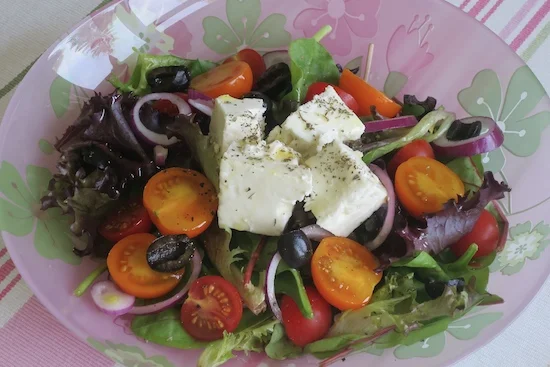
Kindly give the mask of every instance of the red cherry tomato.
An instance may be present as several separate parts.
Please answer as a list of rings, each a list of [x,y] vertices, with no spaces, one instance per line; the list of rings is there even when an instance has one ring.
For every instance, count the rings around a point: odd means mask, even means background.
[[[193,337],[198,340],[205,341],[210,341],[222,338],[224,331],[231,332],[236,329],[242,317],[243,306],[241,298],[237,290],[230,282],[219,276],[204,276],[195,281],[189,290],[188,297],[181,309],[181,319],[184,329]]]
[[[256,81],[266,70],[266,66],[265,62],[263,58],[259,53],[254,50],[250,49],[243,49],[236,54],[230,57],[223,62],[225,63],[235,61],[243,61],[247,63],[251,67],[254,81]]]
[[[179,113],[178,107],[168,100],[158,100],[153,102],[152,107],[154,109],[160,112],[161,113],[171,116],[177,116]],[[183,99],[187,102],[189,96],[185,93],[173,93]]]
[[[332,319],[332,315],[331,306],[324,300],[316,289],[306,285],[306,292],[312,307],[314,315],[313,319],[308,319],[303,316],[298,306],[292,298],[286,295],[282,297],[281,307],[283,322],[287,336],[296,345],[302,347],[308,344],[321,339],[326,335],[331,325]]]
[[[471,232],[463,237],[455,244],[451,247],[451,251],[458,257],[462,256],[468,249],[474,243],[478,245],[478,250],[473,258],[477,258],[489,255],[496,249],[500,236],[499,228],[496,219],[485,209]]]
[[[416,140],[406,145],[398,151],[390,161],[388,165],[388,172],[393,178],[398,167],[404,162],[408,160],[413,157],[421,157],[434,158],[434,153],[432,148],[430,144],[424,140]]]
[[[306,95],[304,103],[311,101],[315,95],[323,93],[328,85],[332,86],[343,101],[354,113],[359,114],[359,106],[357,102],[353,96],[342,89],[334,85],[328,83],[322,82],[316,82],[310,86]]]
[[[98,229],[101,236],[112,242],[117,242],[130,235],[138,233],[146,233],[151,230],[152,224],[147,211],[140,201],[134,200],[122,205],[109,215],[101,224]]]

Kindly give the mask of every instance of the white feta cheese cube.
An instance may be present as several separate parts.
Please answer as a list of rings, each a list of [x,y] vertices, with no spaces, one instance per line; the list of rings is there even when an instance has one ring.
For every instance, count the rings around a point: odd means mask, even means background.
[[[220,158],[233,142],[244,140],[252,144],[256,144],[263,139],[265,128],[265,121],[263,115],[266,110],[261,99],[237,99],[227,95],[216,98],[210,125],[210,139],[216,153]]]
[[[278,140],[293,148],[307,158],[316,154],[326,144],[336,140],[345,141],[356,140],[360,138],[364,131],[364,125],[354,112],[350,110],[338,95],[332,86],[328,86],[324,92],[318,95],[311,101],[299,107],[297,111],[291,114],[283,124],[272,131],[268,138],[268,142]]]
[[[382,206],[387,198],[387,191],[378,178],[362,160],[362,154],[353,150],[341,142],[335,141],[324,146],[318,154],[304,162],[312,170],[313,180],[313,191],[310,197],[306,199],[305,209],[311,211],[317,219],[317,223],[323,228],[338,236],[347,237],[363,222]]]
[[[281,235],[285,226],[290,218],[296,202],[303,200],[312,191],[312,177],[310,169],[299,165],[300,155],[296,152],[279,141],[275,141],[268,145],[264,140],[255,145],[236,143],[231,144],[221,160],[220,171],[220,182],[218,220],[220,228],[228,228],[271,236]]]

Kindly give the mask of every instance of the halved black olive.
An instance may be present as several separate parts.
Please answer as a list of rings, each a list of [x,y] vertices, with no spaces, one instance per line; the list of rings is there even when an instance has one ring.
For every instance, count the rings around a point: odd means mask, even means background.
[[[264,115],[266,122],[266,134],[268,134],[277,124],[274,117],[274,105],[272,100],[265,94],[261,92],[255,91],[251,91],[243,96],[243,98],[260,99],[263,101],[263,105],[266,109]]]
[[[191,260],[194,252],[197,247],[195,241],[191,239],[186,235],[167,235],[158,238],[147,248],[147,261],[149,265],[153,270],[161,272],[174,272],[183,269]]]
[[[278,100],[283,96],[292,90],[292,84],[290,70],[289,66],[284,63],[279,63],[271,66],[259,77],[253,89],[255,91],[263,93],[273,100]]]
[[[184,92],[188,90],[191,80],[191,76],[187,67],[183,66],[178,66],[162,67],[151,70],[147,75],[147,81],[153,93],[170,92]]]
[[[457,292],[462,292],[466,284],[465,283],[464,279],[460,278],[452,279],[447,282],[439,281],[431,281],[425,285],[425,289],[428,294],[432,299],[436,299],[442,295],[444,291],[446,286],[457,287]]]
[[[470,118],[466,124],[460,120],[455,120],[451,125],[449,129],[446,134],[447,139],[451,141],[457,141],[466,140],[480,135],[482,127],[482,121],[473,121],[472,123]]]
[[[292,268],[298,269],[308,264],[311,259],[313,252],[312,243],[302,230],[295,230],[281,235],[278,240],[278,250],[283,260]]]

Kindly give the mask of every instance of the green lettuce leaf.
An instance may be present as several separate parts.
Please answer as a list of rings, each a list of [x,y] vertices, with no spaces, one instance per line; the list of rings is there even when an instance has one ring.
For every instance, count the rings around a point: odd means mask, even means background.
[[[146,94],[150,92],[150,88],[147,82],[147,74],[151,71],[159,67],[178,66],[187,66],[192,78],[206,72],[218,65],[210,61],[194,59],[185,59],[172,55],[156,55],[140,53],[134,70],[128,82],[124,83],[114,76],[109,79],[110,83],[121,92],[130,92],[139,96]]]
[[[202,236],[202,238],[206,252],[210,260],[222,276],[236,287],[248,308],[255,314],[259,314],[266,310],[266,306],[264,290],[265,275],[260,274],[260,283],[256,286],[250,282],[245,286],[243,272],[234,264],[242,258],[243,250],[239,248],[230,249],[230,244],[232,235],[232,231],[227,231],[220,229],[214,222]]]
[[[286,335],[283,325],[277,324],[274,328],[273,333],[269,342],[266,346],[265,349],[266,354],[272,359],[279,360],[283,360],[289,358],[294,358],[302,354],[302,349],[291,342]]]
[[[405,135],[396,141],[370,151],[363,156],[363,160],[368,164],[385,155],[406,145],[414,140],[421,139],[431,142],[443,135],[449,128],[455,119],[455,113],[446,112],[441,108],[427,114],[424,118]]]
[[[477,156],[457,158],[448,163],[447,162],[447,167],[457,174],[463,182],[465,187],[465,191],[472,194],[478,191],[483,184],[484,170],[481,161],[481,155],[475,155]]]
[[[304,38],[293,41],[290,45],[288,51],[291,63],[290,67],[293,90],[283,98],[286,100],[296,101],[301,103],[304,99],[309,88],[314,82],[326,82],[332,84],[337,84],[339,80],[340,74],[331,54],[318,42],[331,31],[331,27],[325,26],[312,38]]]
[[[171,308],[156,314],[143,315],[139,315],[134,318],[131,323],[131,329],[134,335],[149,342],[174,348],[183,349],[197,349],[206,347],[208,343],[199,342],[194,339],[186,332],[181,323],[180,310]]]
[[[249,312],[245,312],[238,328],[232,333],[224,332],[223,339],[212,342],[208,345],[199,358],[197,365],[199,367],[217,367],[235,357],[233,351],[256,352],[263,352],[265,347],[268,343],[276,325],[279,325],[279,321],[273,319],[271,313],[266,313],[256,316]]]

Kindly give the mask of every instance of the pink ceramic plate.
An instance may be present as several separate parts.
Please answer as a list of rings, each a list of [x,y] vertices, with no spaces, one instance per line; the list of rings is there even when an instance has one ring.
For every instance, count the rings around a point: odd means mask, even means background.
[[[383,351],[374,348],[346,360],[345,366],[446,366],[486,343],[507,326],[525,307],[541,286],[549,273],[550,251],[544,251],[549,242],[550,228],[548,224],[550,180],[544,179],[550,147],[540,142],[550,139],[545,130],[550,123],[550,106],[548,97],[532,72],[496,35],[445,2],[436,0],[286,0],[269,1],[250,0],[129,0],[112,4],[84,20],[37,61],[18,88],[5,115],[0,135],[0,229],[12,257],[23,277],[47,308],[66,326],[83,339],[118,362],[131,366],[164,367],[190,365],[200,352],[171,349],[144,343],[131,334],[125,319],[114,319],[97,311],[88,295],[79,300],[70,293],[94,265],[90,260],[82,260],[72,255],[66,219],[56,210],[39,211],[39,200],[55,170],[56,155],[51,144],[76,117],[84,101],[96,91],[108,92],[113,88],[103,80],[111,73],[124,77],[135,61],[134,49],[155,53],[170,53],[191,58],[219,60],[247,46],[263,51],[286,48],[291,39],[312,35],[322,25],[329,24],[336,30],[323,41],[341,65],[360,66],[369,42],[376,44],[371,82],[391,95],[411,93],[422,97],[433,95],[448,109],[456,112],[458,116],[485,115],[493,117],[505,133],[505,146],[483,158],[484,164],[513,187],[513,192],[502,201],[511,221],[510,240],[491,268],[489,291],[505,298],[504,305],[476,309],[469,315],[451,324],[447,331],[417,344]],[[312,357],[280,362],[271,361],[261,355],[241,356],[227,365],[236,366],[313,366],[318,362]]]

